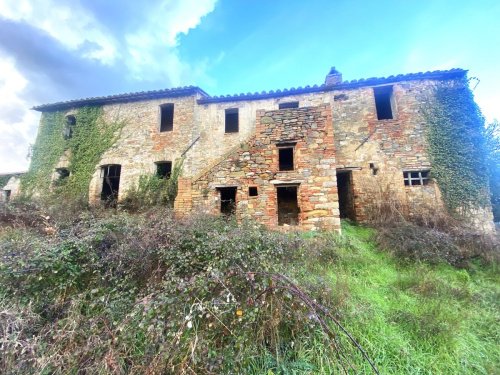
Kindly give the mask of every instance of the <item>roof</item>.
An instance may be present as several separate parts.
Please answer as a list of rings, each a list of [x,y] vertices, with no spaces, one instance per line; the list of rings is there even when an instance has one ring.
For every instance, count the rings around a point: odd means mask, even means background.
[[[452,69],[450,70],[442,70],[422,72],[406,74],[392,75],[388,77],[375,77],[364,79],[345,81],[332,85],[325,84],[286,89],[273,91],[264,91],[260,93],[257,92],[253,93],[216,96],[209,96],[198,100],[199,104],[246,100],[254,100],[281,97],[307,93],[322,92],[338,90],[352,89],[361,87],[381,85],[405,81],[430,79],[439,80],[461,78],[466,76],[468,70],[458,69]]]
[[[197,86],[190,86],[159,90],[130,93],[73,100],[41,105],[32,108],[40,112],[74,108],[87,105],[98,105],[123,102],[173,97],[188,96],[199,94],[203,97],[198,100],[198,104],[202,104],[233,101],[254,100],[288,96],[307,93],[322,92],[337,90],[352,89],[362,87],[393,83],[405,81],[430,79],[439,80],[461,78],[466,76],[468,70],[458,69],[453,69],[449,70],[442,70],[422,72],[406,74],[392,75],[388,77],[375,77],[364,79],[345,81],[332,85],[325,84],[278,90],[265,91],[252,93],[215,96],[211,96]]]
[[[4,173],[0,173],[0,177],[11,176],[15,176],[22,175],[27,173],[27,171],[24,171],[20,172],[14,172]]]
[[[92,97],[46,104],[33,107],[32,109],[42,112],[64,109],[68,109],[83,106],[87,106],[107,104],[132,101],[136,101],[152,99],[175,97],[188,96],[199,94],[205,97],[209,96],[207,93],[198,87],[194,86],[187,86],[181,87],[167,89],[129,93],[97,97]]]

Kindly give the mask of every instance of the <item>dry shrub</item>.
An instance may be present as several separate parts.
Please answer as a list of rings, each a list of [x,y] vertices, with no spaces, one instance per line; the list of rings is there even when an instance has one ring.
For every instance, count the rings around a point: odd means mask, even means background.
[[[39,315],[34,313],[30,306],[17,306],[4,300],[0,302],[1,307],[0,312],[0,373],[5,374],[11,374],[16,373],[21,374],[30,372],[27,370],[34,367],[37,353],[37,349],[41,342],[41,338],[38,335],[41,325],[41,320]]]
[[[500,236],[495,233],[486,233],[469,225],[459,218],[454,217],[447,213],[445,208],[440,205],[420,205],[418,209],[414,207],[410,210],[391,189],[390,184],[378,186],[378,197],[373,205],[367,209],[367,218],[371,225],[377,228],[376,240],[382,247],[404,259],[413,260],[420,260],[432,263],[445,262],[455,266],[466,267],[471,260],[477,259],[487,262],[497,262],[500,258]]]
[[[488,263],[500,261],[500,239],[498,235],[487,233],[468,227],[463,223],[442,213],[436,213],[435,215],[423,214],[406,218],[402,217],[398,220],[374,224],[378,229],[376,239],[381,247],[394,253],[403,259],[424,261],[432,263],[446,262],[457,267],[467,267],[470,261],[476,259]]]

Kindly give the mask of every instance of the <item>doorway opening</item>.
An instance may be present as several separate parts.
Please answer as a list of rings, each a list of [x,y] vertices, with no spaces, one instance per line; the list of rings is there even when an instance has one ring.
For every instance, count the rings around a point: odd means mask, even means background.
[[[355,220],[354,197],[353,187],[352,180],[352,171],[337,171],[337,184],[339,203],[340,219],[346,219]]]
[[[3,201],[6,203],[10,201],[11,194],[11,190],[3,190],[2,194],[3,196]]]
[[[101,168],[102,187],[101,196],[101,201],[103,201],[106,207],[116,207],[118,196],[121,171],[121,165],[107,165],[102,167]]]
[[[278,225],[282,226],[285,225],[298,225],[299,217],[299,209],[297,197],[298,186],[278,186],[277,189],[278,215]]]
[[[223,215],[228,216],[234,215],[236,211],[236,197],[237,187],[224,187],[218,189],[220,193],[220,211]]]

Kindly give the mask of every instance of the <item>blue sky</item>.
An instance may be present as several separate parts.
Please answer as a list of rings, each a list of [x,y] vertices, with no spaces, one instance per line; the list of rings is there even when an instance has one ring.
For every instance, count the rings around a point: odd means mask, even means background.
[[[336,66],[347,80],[414,72],[458,67],[470,70],[469,75],[480,78],[480,82],[475,91],[476,98],[488,120],[500,119],[500,71],[497,67],[500,60],[500,0],[407,0],[377,1],[301,0],[152,0],[148,1],[126,0],[1,0],[0,8],[0,173],[27,169],[29,144],[34,142],[40,114],[29,110],[34,105],[68,99],[196,84],[212,95],[227,94],[320,84],[331,66]]]

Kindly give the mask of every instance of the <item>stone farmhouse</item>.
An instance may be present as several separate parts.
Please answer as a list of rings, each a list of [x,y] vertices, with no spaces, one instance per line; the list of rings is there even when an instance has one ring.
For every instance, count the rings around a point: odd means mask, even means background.
[[[175,163],[183,159],[174,209],[179,215],[196,211],[218,214],[234,214],[238,219],[249,218],[271,227],[296,225],[306,230],[340,230],[340,218],[348,218],[362,222],[377,214],[384,202],[397,202],[409,214],[442,207],[439,188],[431,176],[432,165],[427,151],[426,124],[421,108],[428,103],[435,87],[465,78],[468,71],[458,69],[345,81],[336,69],[332,67],[323,84],[275,91],[222,96],[211,96],[198,87],[185,87],[75,100],[37,106],[43,117],[54,111],[64,112],[67,124],[65,137],[71,137],[71,129],[79,126],[74,115],[82,106],[102,106],[105,118],[125,120],[115,143],[103,155],[89,184],[89,201],[95,203],[112,198],[122,200],[142,175],[157,174],[168,178]],[[70,175],[69,156],[66,152],[54,167],[53,179],[62,179]],[[487,226],[492,221],[491,212],[480,214],[482,224]]]

